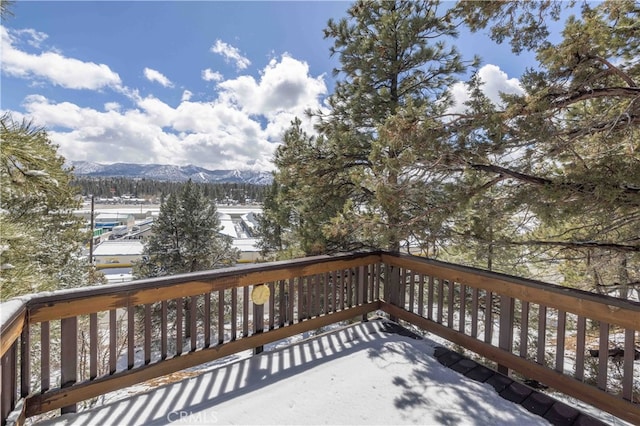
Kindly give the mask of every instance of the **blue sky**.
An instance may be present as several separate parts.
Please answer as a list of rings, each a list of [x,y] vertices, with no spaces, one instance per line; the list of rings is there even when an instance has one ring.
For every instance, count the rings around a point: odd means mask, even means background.
[[[328,54],[331,40],[324,40],[322,32],[329,18],[338,19],[345,16],[350,2],[176,2],[97,2],[19,1],[11,8],[15,16],[2,23],[2,71],[0,107],[18,119],[27,118],[46,128],[52,140],[60,146],[59,152],[69,160],[85,160],[105,163],[124,162],[196,165],[212,169],[245,169],[270,170],[274,150],[291,120],[309,108],[321,108],[326,97],[333,89],[335,81],[331,72],[338,62]],[[483,60],[482,74],[489,95],[496,100],[498,91],[518,92],[517,79],[527,67],[535,64],[531,53],[515,58],[507,46],[497,46],[482,34],[464,34],[455,42],[465,57],[480,55]],[[456,97],[462,101],[465,96],[463,86],[453,88]]]

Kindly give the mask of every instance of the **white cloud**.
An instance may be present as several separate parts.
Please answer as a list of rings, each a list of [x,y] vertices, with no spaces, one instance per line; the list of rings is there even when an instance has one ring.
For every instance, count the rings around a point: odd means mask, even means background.
[[[251,64],[250,60],[242,55],[238,49],[218,39],[215,43],[211,48],[210,51],[221,55],[224,57],[226,62],[233,61],[237,69],[238,70],[242,70],[247,68]]]
[[[148,68],[144,68],[144,75],[147,80],[161,84],[164,87],[173,87],[173,84],[168,78],[158,71],[153,69]]]
[[[115,102],[106,102],[104,106],[105,111],[119,111],[121,107],[119,103]]]
[[[40,48],[42,42],[44,42],[48,37],[47,33],[40,32],[33,29],[21,29],[19,30],[15,30],[15,34],[17,35],[19,40],[26,36],[26,42],[33,47]]]
[[[218,82],[223,80],[223,76],[221,73],[212,71],[212,70],[208,68],[204,70],[203,70],[201,74],[203,80],[208,81],[214,81]]]
[[[46,128],[52,141],[59,146],[59,152],[69,160],[88,160],[107,163],[128,162],[171,164],[194,164],[212,169],[240,169],[271,170],[274,151],[294,117],[300,117],[306,129],[313,129],[304,111],[309,108],[321,108],[320,100],[327,91],[323,76],[310,76],[308,64],[284,54],[280,59],[272,59],[256,77],[246,75],[225,81],[222,74],[209,70],[207,76],[219,82],[214,98],[203,101],[193,101],[194,94],[185,88],[176,106],[152,94],[141,95],[137,89],[124,86],[117,79],[117,86],[98,107],[89,107],[71,102],[59,102],[39,94],[27,96],[22,102],[23,110],[12,112],[16,118],[25,117]],[[170,83],[162,74],[147,67],[144,75],[151,81]],[[77,64],[84,70],[91,70],[86,63],[57,55],[60,62]],[[28,55],[7,42],[14,56]],[[85,83],[87,87],[102,88],[94,78],[93,84]],[[61,77],[50,82],[61,85],[65,80]]]
[[[56,52],[46,51],[39,54],[32,54],[21,51],[14,46],[18,41],[19,33],[10,34],[6,27],[0,27],[2,58],[2,72],[8,75],[26,79],[45,80],[55,85],[71,89],[81,89],[96,90],[107,87],[118,88],[122,85],[119,75],[111,70],[107,65],[81,61],[77,59],[66,57]],[[45,38],[42,33],[38,33],[41,40]],[[29,31],[27,34],[32,35]]]
[[[184,90],[181,99],[181,101],[188,101],[192,98],[193,94],[192,92],[188,90]]]
[[[487,64],[480,68],[478,72],[479,77],[483,83],[482,90],[485,95],[497,106],[501,106],[502,102],[500,97],[500,93],[513,94],[523,94],[524,91],[518,79],[514,78],[509,78],[508,75],[497,66],[492,64]],[[463,112],[465,108],[464,103],[471,98],[464,83],[458,82],[451,87],[451,92],[455,101],[455,105],[449,112],[456,113]]]
[[[250,76],[241,76],[236,79],[224,81],[217,86],[222,90],[221,98],[236,105],[243,110],[251,114],[257,114],[271,117],[283,111],[296,112],[303,112],[306,107],[317,104],[319,97],[328,92],[322,75],[314,78],[309,75],[309,67],[307,63],[293,58],[285,54],[279,62],[275,59],[271,60],[261,73],[261,77],[259,81]]]

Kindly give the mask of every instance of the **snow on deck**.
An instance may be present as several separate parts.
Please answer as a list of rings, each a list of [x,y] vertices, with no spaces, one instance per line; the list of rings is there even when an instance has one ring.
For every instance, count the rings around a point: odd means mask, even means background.
[[[378,424],[549,425],[545,420],[502,398],[488,385],[471,380],[443,366],[432,356],[436,343],[427,339],[420,340],[385,331],[384,321],[370,321],[330,332],[286,346],[275,345],[273,350],[251,357],[238,360],[198,375],[74,415],[64,415],[43,424],[56,425],[274,424]]]

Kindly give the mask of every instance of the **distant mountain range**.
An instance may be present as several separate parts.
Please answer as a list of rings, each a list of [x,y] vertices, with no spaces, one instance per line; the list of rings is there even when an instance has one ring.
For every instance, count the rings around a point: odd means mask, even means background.
[[[83,161],[73,161],[69,164],[74,167],[74,175],[81,177],[124,177],[134,179],[147,179],[161,181],[173,181],[177,182],[186,181],[190,179],[194,182],[227,183],[248,183],[262,185],[272,184],[272,173],[263,171],[237,170],[210,170],[192,165],[182,166],[151,164],[117,163],[113,164],[105,164]]]

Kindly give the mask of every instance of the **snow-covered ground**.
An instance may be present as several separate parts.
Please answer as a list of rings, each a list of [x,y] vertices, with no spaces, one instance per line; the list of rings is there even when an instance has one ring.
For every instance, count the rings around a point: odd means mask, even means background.
[[[50,425],[150,425],[174,424],[380,424],[533,425],[548,424],[545,420],[502,398],[488,385],[473,381],[441,365],[432,355],[436,342],[428,339],[418,340],[386,331],[381,319],[327,332],[291,345],[275,345],[258,356],[237,355],[229,362],[217,362],[217,368],[206,367],[177,374],[175,382],[155,381],[147,392],[133,394],[131,388],[112,395],[106,400],[112,402],[75,415],[66,415],[43,423]]]

